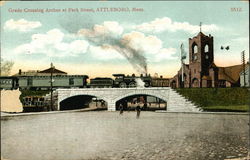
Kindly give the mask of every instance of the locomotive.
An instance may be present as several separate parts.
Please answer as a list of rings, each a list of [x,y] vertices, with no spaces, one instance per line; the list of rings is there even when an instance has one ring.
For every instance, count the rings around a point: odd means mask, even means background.
[[[132,76],[127,75],[126,77],[125,74],[113,74],[113,75],[115,77],[114,79],[110,78],[103,78],[97,77],[99,78],[90,79],[90,88],[130,88],[137,87],[138,85],[138,83],[142,83],[143,87],[150,87],[152,82],[152,77],[149,75],[151,74],[143,76],[142,73],[140,77],[136,76],[134,75],[136,74],[132,74]]]

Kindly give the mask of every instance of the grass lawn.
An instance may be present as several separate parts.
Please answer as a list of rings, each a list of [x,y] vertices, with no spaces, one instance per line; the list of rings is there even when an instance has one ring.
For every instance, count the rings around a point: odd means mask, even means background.
[[[219,111],[224,112],[245,112],[249,111],[249,105],[231,105],[227,106],[211,106],[201,107],[205,110],[203,111],[214,111],[219,112],[217,111],[221,112]]]

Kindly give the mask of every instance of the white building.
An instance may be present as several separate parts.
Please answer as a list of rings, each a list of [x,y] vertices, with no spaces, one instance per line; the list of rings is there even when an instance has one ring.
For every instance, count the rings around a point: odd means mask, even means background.
[[[245,70],[245,87],[249,87],[249,63],[247,63]],[[240,72],[240,86],[243,87],[244,87],[244,71]]]

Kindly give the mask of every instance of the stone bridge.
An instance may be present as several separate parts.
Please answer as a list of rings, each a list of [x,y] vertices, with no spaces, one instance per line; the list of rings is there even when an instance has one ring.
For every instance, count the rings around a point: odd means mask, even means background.
[[[153,96],[159,98],[167,103],[167,110],[170,111],[179,111],[183,112],[190,111],[200,111],[197,107],[180,95],[173,90],[169,87],[161,87],[157,88],[86,88],[78,89],[80,88],[74,89],[58,89],[56,90],[58,97],[57,106],[59,107],[56,109],[60,110],[60,102],[70,97],[83,95],[97,97],[98,99],[102,99],[107,102],[108,106],[108,111],[115,111],[116,109],[116,102],[124,98],[135,95],[144,95]]]

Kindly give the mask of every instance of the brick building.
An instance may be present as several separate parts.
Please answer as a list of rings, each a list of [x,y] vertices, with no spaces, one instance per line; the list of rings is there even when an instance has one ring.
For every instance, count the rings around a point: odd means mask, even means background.
[[[189,64],[183,64],[183,77],[184,81],[182,81],[182,67],[178,72],[170,81],[170,86],[173,88],[180,88],[185,87],[183,88],[202,87],[235,87],[240,86],[240,73],[242,70],[242,66],[238,65],[226,67],[219,67],[215,65],[214,60],[214,53],[213,38],[209,33],[209,37],[201,32],[199,32],[198,35],[192,38],[189,38]]]

